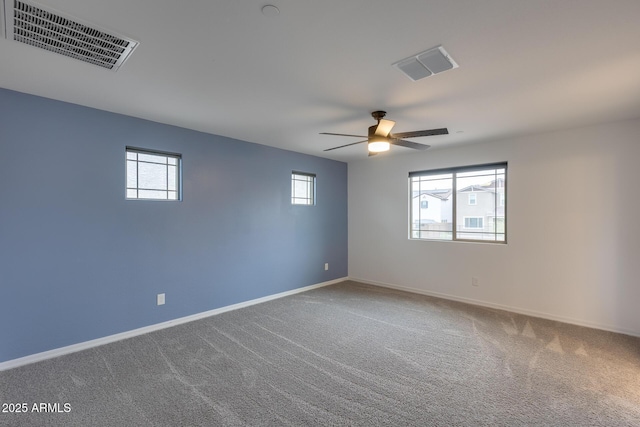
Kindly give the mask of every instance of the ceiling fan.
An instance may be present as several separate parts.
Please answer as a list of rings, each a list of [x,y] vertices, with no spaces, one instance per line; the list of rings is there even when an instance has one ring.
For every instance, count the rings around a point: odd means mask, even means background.
[[[448,129],[444,128],[404,132],[392,134],[391,130],[395,124],[395,121],[384,119],[386,111],[375,111],[370,114],[379,123],[369,127],[367,136],[335,133],[329,133],[323,132],[322,135],[345,136],[349,137],[366,138],[364,140],[324,150],[329,151],[366,142],[368,143],[369,156],[373,156],[381,152],[388,151],[391,145],[395,145],[420,150],[425,150],[429,148],[429,145],[421,144],[405,140],[405,138],[413,138],[418,137],[448,134]]]

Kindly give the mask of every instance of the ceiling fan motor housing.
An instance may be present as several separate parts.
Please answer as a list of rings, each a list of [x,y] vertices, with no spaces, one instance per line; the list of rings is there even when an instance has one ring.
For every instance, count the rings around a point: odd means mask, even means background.
[[[368,138],[369,142],[375,135],[375,132],[377,128],[377,125],[373,125],[368,128]]]

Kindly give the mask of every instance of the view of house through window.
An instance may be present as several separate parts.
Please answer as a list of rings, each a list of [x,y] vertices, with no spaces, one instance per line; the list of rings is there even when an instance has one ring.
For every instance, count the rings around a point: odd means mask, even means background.
[[[506,163],[414,172],[409,173],[410,197],[410,239],[485,241],[506,242]]]
[[[297,172],[293,171],[292,174],[292,180],[291,184],[292,188],[291,195],[292,193],[292,204],[311,205],[315,205],[315,182],[316,176],[312,174]]]
[[[126,199],[180,200],[180,165],[181,159],[180,155],[134,149],[127,147],[126,152]]]

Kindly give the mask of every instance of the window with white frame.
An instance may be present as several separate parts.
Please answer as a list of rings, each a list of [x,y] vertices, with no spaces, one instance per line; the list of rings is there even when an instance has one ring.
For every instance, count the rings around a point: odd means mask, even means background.
[[[314,174],[293,171],[291,177],[291,203],[295,205],[315,205],[316,175]]]
[[[464,217],[464,228],[469,229],[483,229],[483,217]]]
[[[488,241],[506,243],[506,180],[507,162],[493,164],[469,166],[434,170],[418,171],[409,173],[409,202],[409,239],[431,240]],[[422,209],[421,201],[428,197],[430,201],[428,210]]]
[[[133,199],[160,200],[177,201],[181,199],[180,184],[181,170],[181,156],[176,154],[126,147],[126,199]]]

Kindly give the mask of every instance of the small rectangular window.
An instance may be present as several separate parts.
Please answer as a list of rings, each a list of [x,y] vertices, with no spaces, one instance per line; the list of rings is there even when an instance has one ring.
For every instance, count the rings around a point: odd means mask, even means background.
[[[291,192],[291,200],[293,205],[315,205],[315,188],[316,178],[315,174],[304,173],[292,171]]]
[[[440,240],[488,241],[506,243],[506,163],[460,167],[409,173],[409,200],[410,204],[409,239]],[[432,202],[427,205],[429,209],[424,209],[423,200]]]
[[[483,227],[483,217],[465,217],[464,220],[464,228],[469,229],[482,229]]]
[[[181,163],[181,155],[165,153],[126,147],[126,199],[171,200],[176,201],[181,199],[180,189]]]

